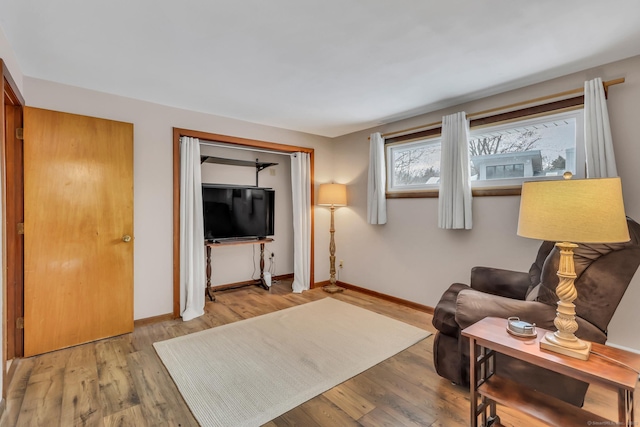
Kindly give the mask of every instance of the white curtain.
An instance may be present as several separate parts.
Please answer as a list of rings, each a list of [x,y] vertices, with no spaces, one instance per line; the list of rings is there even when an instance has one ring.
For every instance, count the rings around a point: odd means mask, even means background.
[[[601,77],[585,82],[584,89],[584,110],[585,140],[587,171],[587,178],[610,177],[617,177],[617,171],[615,159],[606,99]]]
[[[291,155],[292,202],[293,208],[294,252],[294,279],[292,285],[292,289],[294,293],[300,293],[310,288],[311,248],[311,197],[310,154],[302,152],[298,152]]]
[[[368,178],[367,207],[367,218],[369,224],[386,224],[387,220],[386,203],[386,175],[384,149],[384,140],[380,133],[377,132],[370,135],[370,152]]]
[[[445,229],[472,229],[472,201],[470,179],[470,171],[468,141],[469,137],[469,125],[464,112],[460,112],[443,117],[442,124],[441,157],[439,191],[439,198],[438,227]]]
[[[180,290],[181,314],[184,321],[191,320],[204,314],[205,298],[205,274],[204,234],[202,200],[200,157],[200,149],[199,138],[181,137],[180,158],[180,262]]]

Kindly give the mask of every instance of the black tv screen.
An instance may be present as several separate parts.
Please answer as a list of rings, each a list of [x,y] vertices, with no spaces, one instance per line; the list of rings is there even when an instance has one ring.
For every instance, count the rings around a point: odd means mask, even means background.
[[[203,196],[203,210],[205,239],[211,241],[235,238],[262,238],[274,235],[274,208],[275,194],[274,190],[267,188],[235,186],[224,186],[208,184],[202,184]]]

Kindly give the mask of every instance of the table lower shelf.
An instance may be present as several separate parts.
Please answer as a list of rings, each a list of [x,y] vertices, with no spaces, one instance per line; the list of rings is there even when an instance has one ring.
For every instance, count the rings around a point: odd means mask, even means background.
[[[493,375],[477,388],[478,393],[496,402],[516,409],[550,425],[564,426],[610,425],[612,421],[572,405],[553,397],[536,391],[508,379]]]

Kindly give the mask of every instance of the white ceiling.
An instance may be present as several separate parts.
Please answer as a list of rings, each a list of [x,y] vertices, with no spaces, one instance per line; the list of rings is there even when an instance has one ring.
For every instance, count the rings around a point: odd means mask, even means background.
[[[640,54],[640,1],[632,0],[183,0],[0,0],[0,25],[15,52],[24,75],[166,105],[326,136],[334,137]]]

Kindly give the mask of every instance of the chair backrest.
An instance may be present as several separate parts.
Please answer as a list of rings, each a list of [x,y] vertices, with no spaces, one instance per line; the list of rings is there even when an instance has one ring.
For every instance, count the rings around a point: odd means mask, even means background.
[[[576,306],[576,314],[606,332],[607,327],[620,301],[640,264],[640,224],[627,217],[627,222],[631,239],[629,242],[614,244],[580,244],[574,251],[574,260],[577,278],[575,284],[579,297],[573,302]],[[559,281],[557,275],[559,260],[559,251],[554,246],[544,261],[540,274],[540,287],[537,300],[550,305],[555,305],[558,299],[555,293],[555,289]]]
[[[551,251],[554,249],[555,243],[547,241],[543,241],[539,249],[537,254],[536,259],[530,268],[529,272],[530,282],[531,284],[527,293],[529,293],[534,287],[538,286],[541,282],[541,277],[544,264]],[[536,295],[538,293],[536,290]]]

